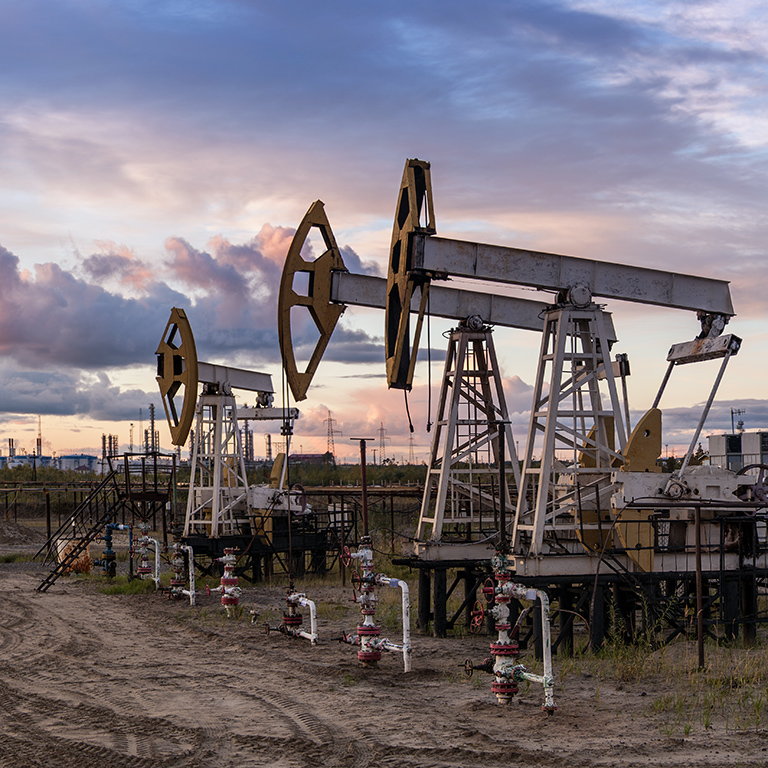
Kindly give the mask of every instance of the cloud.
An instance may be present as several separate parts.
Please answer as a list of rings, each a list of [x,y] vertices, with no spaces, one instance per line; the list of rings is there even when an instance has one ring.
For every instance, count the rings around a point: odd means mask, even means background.
[[[402,391],[388,390],[383,373],[369,378],[362,374],[368,383],[347,390],[343,408],[338,408],[325,388],[310,389],[308,400],[302,404],[302,414],[296,426],[297,440],[310,436],[320,438],[327,435],[327,417],[330,410],[338,428],[344,436],[372,437],[378,450],[377,434],[382,425],[386,430],[392,452],[408,456],[409,442],[412,436],[423,452],[433,439],[440,393],[440,380],[434,381],[431,386],[418,380],[407,397]],[[528,425],[532,393],[532,386],[515,376],[501,381],[507,398],[513,432],[521,453]],[[406,401],[414,429],[410,432]]]
[[[18,257],[0,245],[0,353],[8,377],[2,407],[5,412],[66,414],[90,413],[96,419],[110,413],[109,396],[116,398],[110,410],[116,420],[136,411],[135,398],[146,400],[146,393],[120,393],[104,379],[101,386],[91,385],[88,372],[103,377],[108,369],[153,365],[154,352],[172,306],[183,306],[190,318],[200,359],[261,369],[265,363],[280,362],[277,341],[277,297],[284,256],[294,232],[290,229],[264,225],[254,238],[238,245],[219,235],[211,239],[206,250],[196,249],[179,236],[166,239],[166,260],[154,266],[141,259],[131,249],[111,243],[97,243],[99,250],[85,257],[75,251],[76,265],[71,272],[54,263],[36,264],[32,272],[22,269]],[[383,340],[351,325],[349,319],[338,326],[326,359],[331,361],[360,364],[383,362]],[[313,329],[297,324],[294,341],[299,355],[308,351]],[[345,256],[357,269],[371,271],[349,247]],[[99,400],[100,390],[109,394]]]
[[[124,289],[127,287],[140,292],[145,290],[151,285],[153,273],[151,265],[137,257],[133,249],[110,242],[97,242],[100,251],[82,259],[81,266],[91,282],[99,285],[115,283]]]
[[[200,354],[220,358],[242,353],[274,362],[278,359],[276,325],[277,299],[283,259],[294,231],[266,225],[246,244],[234,244],[220,235],[211,239],[206,250],[198,250],[178,236],[166,239],[166,263],[152,266],[125,247],[101,242],[99,252],[81,258],[73,272],[52,263],[36,264],[33,273],[22,269],[18,257],[0,245],[0,353],[32,366],[66,365],[92,369],[147,363],[153,353],[172,304],[188,309]],[[346,323],[337,330],[332,359],[351,362],[371,361],[384,345]],[[366,269],[350,248],[346,255],[362,272]],[[296,340],[298,348],[307,343],[299,325]],[[134,296],[122,295],[129,290]]]
[[[702,431],[700,441],[706,447],[706,436],[710,434],[731,433],[733,428],[731,408],[746,412],[736,418],[743,420],[747,430],[764,429],[768,422],[768,400],[753,399],[730,400],[726,403],[718,401],[714,402]],[[703,411],[704,403],[698,403],[688,407],[675,407],[662,409],[662,421],[665,443],[687,448],[694,434],[697,425]],[[642,414],[633,415],[636,421]]]
[[[428,4],[397,1],[353,10],[341,3],[307,5],[298,16],[286,6],[227,0],[37,3],[9,0],[0,32],[0,63],[15,74],[0,89],[0,238],[0,355],[30,370],[94,373],[149,363],[172,304],[187,308],[202,358],[256,368],[277,363],[276,298],[282,259],[293,231],[264,221],[295,225],[312,199],[325,199],[339,244],[350,270],[373,273],[385,263],[397,187],[406,156],[431,160],[439,234],[731,279],[736,311],[759,324],[765,317],[765,247],[768,225],[763,209],[768,191],[765,16],[759,3],[579,0],[443,2],[438,16]],[[379,365],[383,346],[377,332],[349,312],[336,331],[326,359]],[[294,344],[303,355],[313,346],[313,325],[305,318],[296,322]],[[525,386],[507,381],[511,411],[522,416],[529,406]],[[74,253],[62,256],[62,241],[74,243]]]
[[[149,393],[138,389],[123,389],[113,384],[108,376],[102,372],[95,374],[80,373],[69,371],[27,371],[14,368],[6,362],[0,371],[0,389],[2,393],[2,404],[3,420],[7,420],[15,415],[24,414],[66,416],[86,416],[92,419],[109,421],[134,420],[140,408],[146,409],[149,403],[159,401],[158,392]]]
[[[357,274],[365,274],[377,276],[381,275],[381,270],[378,263],[374,261],[362,261],[359,255],[349,246],[340,246],[340,251],[345,265],[350,272]]]
[[[151,293],[139,299],[126,298],[79,279],[56,264],[50,263],[36,265],[34,275],[20,269],[18,258],[0,245],[0,354],[32,367],[105,368],[145,361],[152,352],[150,339],[162,325],[168,303],[181,297],[162,283],[155,284]]]
[[[323,358],[328,361],[365,364],[370,363],[380,364],[383,370],[385,360],[384,343],[383,337],[372,336],[363,330],[350,328],[345,324],[340,323],[334,331],[332,339]]]

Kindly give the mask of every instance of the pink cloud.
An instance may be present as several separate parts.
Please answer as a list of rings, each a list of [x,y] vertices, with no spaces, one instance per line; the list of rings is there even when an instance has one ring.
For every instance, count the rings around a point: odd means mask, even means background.
[[[137,257],[133,249],[107,241],[97,241],[100,252],[83,259],[82,265],[93,282],[102,283],[111,278],[116,278],[123,284],[139,291],[145,291],[154,280],[154,272],[150,265]]]

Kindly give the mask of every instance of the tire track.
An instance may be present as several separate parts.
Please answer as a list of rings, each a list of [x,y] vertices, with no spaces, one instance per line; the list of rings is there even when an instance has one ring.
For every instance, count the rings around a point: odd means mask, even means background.
[[[142,766],[168,762],[192,754],[211,734],[201,734],[197,729],[180,729],[176,723],[144,717],[128,717],[119,715],[107,708],[82,704],[74,706],[62,701],[20,692],[0,683],[0,703],[4,716],[0,731],[5,739],[12,739],[17,743],[28,743],[41,748],[47,744],[60,751],[65,744],[64,752],[92,752],[96,750],[110,756],[104,764],[112,766]]]

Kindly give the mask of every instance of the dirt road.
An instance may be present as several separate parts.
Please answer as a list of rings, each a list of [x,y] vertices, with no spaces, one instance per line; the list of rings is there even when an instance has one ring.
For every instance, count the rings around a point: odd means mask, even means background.
[[[37,564],[0,564],[0,695],[3,715],[0,727],[0,766],[145,768],[194,766],[224,768],[323,766],[471,767],[550,766],[768,766],[766,732],[725,733],[715,728],[683,738],[666,737],[648,705],[658,692],[646,683],[619,685],[581,673],[572,673],[555,688],[559,711],[549,719],[541,712],[542,690],[533,687],[503,709],[493,702],[487,675],[479,682],[465,680],[459,665],[467,656],[479,662],[487,655],[488,637],[437,639],[414,634],[413,673],[403,674],[400,654],[387,654],[376,669],[361,669],[353,649],[336,641],[342,629],[353,630],[358,614],[342,587],[318,586],[313,597],[320,606],[320,645],[263,632],[263,622],[225,621],[215,595],[202,595],[196,608],[156,595],[105,595],[89,582],[62,579],[45,594],[34,592],[43,572]],[[262,611],[263,617],[279,615],[283,591],[261,587],[247,591],[241,601]],[[384,634],[399,641],[397,631]]]

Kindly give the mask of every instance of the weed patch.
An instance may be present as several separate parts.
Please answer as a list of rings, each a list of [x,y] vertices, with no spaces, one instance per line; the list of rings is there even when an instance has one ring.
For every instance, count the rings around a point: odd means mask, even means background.
[[[105,594],[112,595],[125,595],[154,593],[156,591],[154,582],[150,579],[129,579],[124,576],[118,576],[113,579],[109,579],[106,577],[95,577],[102,582],[99,587],[99,591]]]

